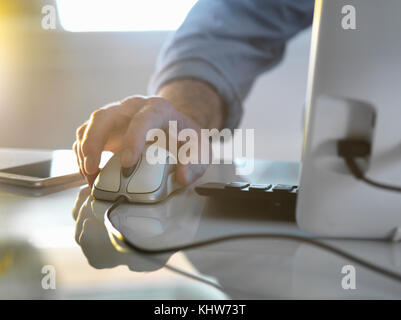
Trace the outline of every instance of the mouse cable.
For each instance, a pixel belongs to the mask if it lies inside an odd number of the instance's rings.
[[[359,166],[355,160],[355,158],[360,157],[365,157],[369,156],[371,152],[371,148],[370,143],[360,140],[345,139],[343,140],[339,140],[337,144],[337,152],[340,157],[344,158],[347,167],[350,172],[355,178],[364,182],[374,187],[391,191],[401,192],[401,187],[386,184],[375,181],[365,176],[362,169]]]
[[[240,290],[228,287],[223,287],[219,284],[214,282],[211,280],[205,278],[188,272],[173,266],[167,263],[165,263],[164,267],[169,270],[182,276],[199,282],[212,287],[220,291],[225,295],[230,296],[230,293],[245,294],[249,295],[251,293]],[[144,256],[155,263],[159,262],[148,254]],[[124,197],[121,197],[115,201],[120,204],[124,202]],[[258,295],[253,297],[256,298],[261,299],[264,297]],[[105,220],[109,222],[109,219]],[[118,206],[116,204],[115,208]],[[132,250],[132,248],[129,249]]]
[[[193,249],[212,245],[217,243],[242,239],[255,239],[259,238],[268,239],[277,239],[288,240],[305,243],[314,246],[351,261],[367,269],[397,281],[401,282],[401,274],[392,271],[360,258],[334,246],[325,243],[314,238],[305,236],[280,233],[260,233],[236,234],[218,237],[182,245],[156,249],[146,248],[141,247],[133,243],[121,234],[113,225],[110,218],[112,212],[121,204],[126,201],[125,197],[121,196],[107,209],[104,215],[104,223],[107,230],[126,245],[130,249],[143,254],[160,254],[173,253],[179,251]]]

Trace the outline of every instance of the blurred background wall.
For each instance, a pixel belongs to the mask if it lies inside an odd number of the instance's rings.
[[[101,106],[133,94],[146,94],[147,83],[154,68],[154,62],[163,43],[173,31],[100,32],[69,32],[64,30],[57,19],[57,30],[44,30],[41,26],[42,15],[41,10],[43,5],[55,3],[45,0],[1,0],[0,12],[0,147],[36,148],[49,149],[70,148],[74,140],[76,127],[86,120],[92,111]],[[284,61],[274,70],[259,77],[245,103],[245,115],[241,124],[241,128],[255,128],[255,156],[261,158],[283,160],[300,160],[303,135],[303,109],[305,96],[310,44],[310,30],[306,30],[289,43]]]

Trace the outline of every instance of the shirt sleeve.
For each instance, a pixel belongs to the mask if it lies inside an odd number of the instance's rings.
[[[226,111],[224,127],[232,129],[238,126],[242,115],[242,104],[257,76],[275,66],[283,57],[286,41],[300,31],[306,28],[311,24],[313,16],[314,0],[198,0],[181,26],[164,46],[156,64],[156,70],[151,79],[149,86],[149,94],[155,94],[159,88],[168,82],[182,78],[192,78],[202,80],[214,87],[225,102]]]

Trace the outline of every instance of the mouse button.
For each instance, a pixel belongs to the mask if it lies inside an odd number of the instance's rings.
[[[145,159],[143,159],[135,173],[131,178],[127,186],[127,193],[147,193],[152,192],[158,189],[162,183],[164,172],[165,164],[151,164]]]
[[[114,192],[118,192],[120,188],[120,159],[118,155],[116,155],[111,158],[100,172],[94,184],[96,188],[105,191]]]
[[[122,175],[125,177],[127,177],[131,176],[131,175],[134,171],[137,165],[138,164],[136,164],[131,167],[126,168],[124,167],[121,168]]]

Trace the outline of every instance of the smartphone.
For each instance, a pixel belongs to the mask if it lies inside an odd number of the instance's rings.
[[[80,175],[76,159],[74,153],[70,150],[57,150],[49,153],[48,159],[44,159],[20,165],[4,167],[0,169],[0,183],[3,183],[33,188],[44,188],[58,185],[69,184],[81,181],[84,183],[84,179]]]

